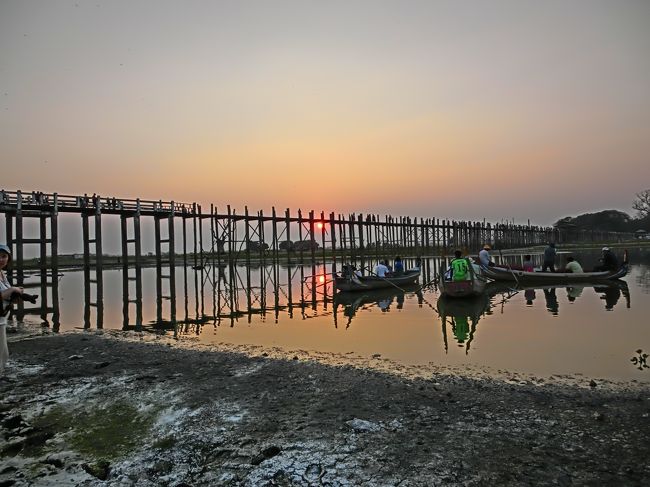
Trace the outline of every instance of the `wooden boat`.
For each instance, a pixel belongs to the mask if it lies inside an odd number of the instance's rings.
[[[340,275],[338,274],[334,276],[335,286],[337,291],[365,291],[374,289],[391,288],[395,288],[400,289],[407,285],[416,283],[420,275],[420,269],[414,269],[395,276],[386,277],[370,276],[360,276]]]
[[[442,297],[443,296],[458,298],[477,296],[484,292],[488,280],[482,275],[474,271],[474,266],[469,265],[470,279],[463,281],[457,281],[447,280],[445,277],[446,273],[446,269],[441,269],[440,275],[441,277],[438,286]]]
[[[521,285],[532,284],[562,284],[582,282],[586,283],[619,279],[625,276],[628,272],[628,268],[627,264],[623,264],[617,271],[610,271],[574,273],[529,272],[503,267],[490,267],[481,269],[485,276],[496,281],[505,281],[517,283]]]

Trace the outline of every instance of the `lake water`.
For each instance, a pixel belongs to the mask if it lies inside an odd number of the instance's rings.
[[[104,270],[103,329],[141,329],[198,338],[201,342],[276,347],[286,350],[316,351],[370,357],[376,354],[402,364],[435,364],[443,366],[482,368],[547,376],[558,374],[583,374],[588,377],[650,381],[650,369],[639,366],[637,349],[650,354],[650,251],[631,250],[631,271],[622,281],[610,286],[584,286],[528,289],[513,291],[503,286],[490,285],[485,296],[467,301],[443,301],[433,284],[419,291],[417,286],[401,291],[393,289],[372,293],[351,293],[334,297],[323,266],[260,266],[252,268],[206,268],[198,271],[176,267],[176,328],[169,323],[171,299],[163,298],[159,309],[156,294],[156,268],[144,268],[142,280],[141,327],[136,321],[137,303],[129,303],[128,323],[123,314],[122,271]],[[59,283],[60,331],[84,327],[83,271],[64,271]],[[421,285],[434,278],[434,270],[440,267],[440,259],[424,259]],[[573,251],[587,269],[596,262],[599,253],[591,251]],[[97,327],[97,310],[92,306],[86,327]],[[169,285],[164,283],[162,294],[169,296]],[[129,299],[134,300],[135,289],[132,281]],[[521,256],[505,256],[516,263]],[[35,275],[26,282],[39,282]]]

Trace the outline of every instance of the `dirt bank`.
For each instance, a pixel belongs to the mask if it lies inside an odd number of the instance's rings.
[[[333,357],[328,364],[308,353],[284,354],[276,350],[251,349],[244,353],[195,347],[185,348],[164,340],[118,333],[10,334],[11,361],[0,383],[0,451],[0,485],[136,485],[140,486],[259,485],[647,485],[650,477],[650,392],[644,384],[603,384],[580,376],[569,381],[514,377],[507,380],[463,376],[436,368],[415,374],[385,366],[387,371],[373,370],[344,357]]]

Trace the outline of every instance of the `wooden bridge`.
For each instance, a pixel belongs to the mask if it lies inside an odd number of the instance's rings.
[[[238,213],[228,205],[220,210],[213,204],[207,212],[198,204],[109,197],[97,195],[67,195],[52,193],[0,190],[0,214],[4,214],[6,239],[14,254],[11,277],[16,285],[23,285],[25,276],[24,251],[26,245],[38,246],[41,295],[41,314],[56,313],[45,298],[50,287],[51,302],[59,302],[55,282],[59,272],[58,215],[62,213],[80,214],[84,273],[85,321],[89,320],[91,308],[96,308],[98,317],[103,315],[103,270],[111,258],[102,252],[102,215],[114,215],[120,218],[121,255],[116,260],[123,270],[124,312],[127,322],[129,304],[135,303],[138,310],[142,299],[142,268],[150,262],[142,254],[142,218],[153,219],[156,275],[156,290],[158,309],[162,309],[162,299],[169,300],[172,321],[176,316],[175,269],[180,260],[186,269],[190,264],[194,269],[248,266],[253,262],[323,263],[336,273],[338,260],[374,261],[399,255],[406,256],[445,255],[457,248],[476,253],[486,242],[499,249],[532,246],[550,241],[563,242],[563,234],[557,229],[526,225],[503,224],[439,219],[352,213],[347,215],[285,210],[279,214],[274,207],[268,215],[262,211]],[[24,238],[25,219],[39,220],[39,238]],[[573,241],[609,240],[611,234],[572,234]],[[178,220],[182,226],[178,249],[175,224]],[[136,322],[142,322],[141,312],[136,310]],[[171,290],[167,296],[163,294],[164,287]],[[135,289],[129,292],[133,280]]]

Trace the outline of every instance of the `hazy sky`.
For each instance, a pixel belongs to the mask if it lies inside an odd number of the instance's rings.
[[[498,221],[506,218],[547,225],[564,216],[614,207],[630,212],[635,193],[650,186],[650,1],[523,1],[166,1],[0,0],[0,159],[2,188],[201,202],[252,210],[278,208],[371,212]]]

